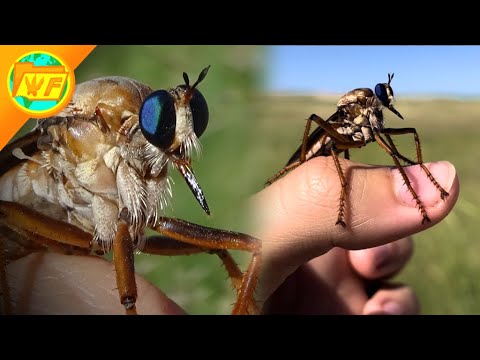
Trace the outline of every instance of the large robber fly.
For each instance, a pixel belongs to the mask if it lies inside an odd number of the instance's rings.
[[[376,142],[390,155],[401,174],[408,189],[412,195],[422,215],[422,224],[430,221],[424,206],[419,197],[414,190],[400,162],[402,160],[410,165],[420,165],[430,180],[440,192],[441,197],[444,201],[449,194],[441,187],[423,163],[420,140],[415,128],[402,128],[396,129],[384,127],[383,107],[387,108],[400,118],[403,119],[402,115],[394,108],[394,93],[390,84],[395,74],[388,74],[388,82],[376,84],[375,91],[368,88],[360,88],[352,90],[341,97],[337,104],[337,111],[326,120],[315,114],[310,115],[307,121],[302,143],[283,168],[265,183],[269,185],[288,172],[312,158],[319,156],[332,156],[341,182],[341,190],[338,214],[336,224],[345,227],[345,206],[347,182],[339,162],[338,155],[344,153],[345,158],[349,159],[349,148],[360,148],[371,142]],[[413,161],[400,154],[393,141],[391,135],[413,134],[415,140],[417,160]],[[309,135],[312,122],[319,126]]]
[[[119,296],[127,314],[135,314],[137,293],[134,275],[134,251],[163,255],[182,255],[206,252],[217,254],[224,264],[237,292],[237,300],[233,309],[234,314],[258,313],[253,295],[260,266],[261,246],[260,241],[245,234],[200,226],[178,219],[161,216],[172,194],[168,170],[170,164],[179,171],[206,213],[210,212],[202,190],[197,181],[191,166],[191,154],[200,148],[199,138],[207,127],[209,116],[207,102],[197,87],[207,74],[210,67],[206,67],[192,86],[187,75],[183,74],[185,83],[172,89],[153,91],[150,87],[135,80],[123,77],[104,77],[78,84],[71,103],[56,116],[38,120],[37,126],[28,134],[7,145],[0,154],[0,287],[3,313],[14,313],[6,269],[8,263],[36,251],[51,250],[66,254],[98,256],[112,250]],[[227,249],[245,250],[252,253],[252,260],[245,274],[238,268]],[[146,227],[156,231],[156,235],[146,237],[145,232]]]

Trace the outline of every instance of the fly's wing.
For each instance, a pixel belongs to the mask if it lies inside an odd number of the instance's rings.
[[[27,160],[27,158],[33,156],[35,152],[43,149],[43,145],[47,143],[51,140],[46,133],[48,126],[60,123],[66,121],[70,117],[60,116],[61,112],[59,115],[50,117],[48,118],[36,119],[37,123],[35,127],[30,132],[19,138],[7,144],[0,152],[0,176],[1,176],[17,165]],[[20,158],[14,155],[14,149],[20,149],[27,157],[23,158]]]
[[[323,141],[324,137],[328,135],[322,127],[318,126],[308,137],[307,142],[307,146],[306,148],[308,154],[309,150],[314,150],[313,155],[309,157],[307,155],[307,160],[312,157],[319,156],[328,156],[330,152],[324,151],[326,150],[325,146],[315,146]],[[329,117],[326,121],[331,124],[340,123],[342,122],[341,112],[337,111]],[[299,147],[291,157],[285,166],[287,166],[299,160],[301,155],[302,145],[299,146]]]
[[[21,159],[17,157],[13,153],[14,149],[18,148],[22,150],[24,154],[28,156],[32,156],[38,150],[37,143],[40,137],[41,133],[41,129],[37,125],[32,131],[21,137],[11,142],[4,147],[0,152],[0,176],[1,176],[17,165],[25,161],[25,159]]]

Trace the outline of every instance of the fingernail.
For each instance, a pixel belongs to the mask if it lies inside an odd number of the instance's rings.
[[[414,190],[425,206],[429,207],[434,206],[442,201],[439,190],[435,186],[429,179],[423,169],[418,165],[408,166],[403,168]],[[449,192],[455,178],[456,171],[454,167],[451,163],[444,161],[438,162],[426,163],[425,165],[438,183],[445,191]],[[394,185],[395,192],[399,199],[407,206],[412,207],[416,207],[416,203],[403,178],[399,170],[395,168],[392,170],[394,177]]]
[[[397,303],[392,301],[390,301],[383,304],[382,309],[383,313],[390,315],[400,315],[403,313],[402,310],[401,306]]]

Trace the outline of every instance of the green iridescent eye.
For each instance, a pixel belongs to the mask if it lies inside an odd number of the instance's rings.
[[[168,149],[173,142],[175,134],[176,124],[176,114],[174,100],[171,94],[165,90],[159,90],[152,93],[146,98],[141,107],[139,116],[140,122],[140,128],[145,138],[153,145],[163,150]]]

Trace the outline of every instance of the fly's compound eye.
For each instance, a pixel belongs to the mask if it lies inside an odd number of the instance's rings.
[[[375,88],[375,93],[376,95],[381,101],[384,106],[388,106],[389,103],[387,90],[385,84],[377,84]]]
[[[209,116],[209,112],[207,103],[203,95],[196,89],[192,89],[192,95],[189,104],[191,109],[193,121],[194,131],[198,138],[202,135],[206,128],[208,124]],[[180,88],[187,89],[186,85],[181,85]]]
[[[168,149],[174,140],[176,125],[176,113],[174,100],[171,94],[165,90],[159,90],[152,93],[146,98],[141,107],[139,115],[140,128],[145,138],[153,145],[163,150]]]

